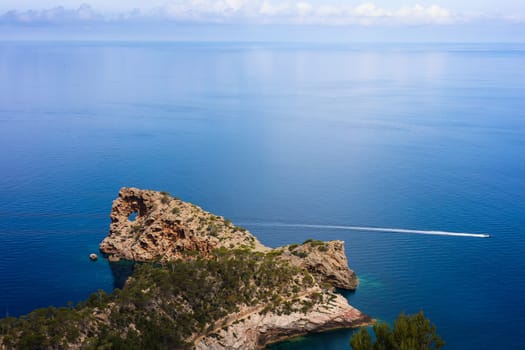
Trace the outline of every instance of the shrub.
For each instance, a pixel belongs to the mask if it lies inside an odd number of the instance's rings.
[[[299,246],[297,245],[299,244],[292,244],[288,246],[288,250],[291,251],[292,251]]]
[[[326,243],[320,240],[308,239],[302,243],[304,244],[302,245],[309,244],[314,247],[317,246],[322,246],[326,244]]]
[[[293,251],[292,254],[300,258],[305,258],[309,255],[305,252],[301,251],[297,252],[299,251]]]

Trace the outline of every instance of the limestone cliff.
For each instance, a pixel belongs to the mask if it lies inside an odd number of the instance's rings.
[[[228,220],[205,211],[194,205],[171,197],[168,193],[130,188],[122,188],[112,206],[110,232],[100,245],[100,250],[112,259],[123,259],[141,261],[170,261],[176,259],[186,259],[195,254],[206,257],[215,249],[220,248],[232,249],[246,249],[271,254],[277,258],[307,271],[314,277],[317,287],[293,302],[304,303],[312,294],[324,296],[313,303],[314,308],[306,312],[294,312],[286,315],[269,312],[262,314],[241,306],[242,311],[228,317],[229,322],[222,325],[213,336],[198,336],[194,341],[198,349],[254,349],[268,343],[286,337],[336,328],[354,327],[371,321],[368,317],[349,305],[343,297],[328,290],[334,287],[352,290],[357,289],[358,281],[354,272],[349,268],[342,241],[325,242],[312,240],[306,242],[273,249],[264,246],[246,229],[234,225]],[[256,306],[255,310],[265,308],[266,304]]]
[[[234,350],[246,350],[262,348],[266,345],[297,336],[343,328],[351,328],[371,324],[371,319],[358,310],[350,306],[345,298],[339,294],[318,290],[325,302],[316,303],[312,309],[306,312],[295,311],[287,315],[272,313],[263,314],[253,311],[230,316],[233,321],[220,328],[216,333],[195,340],[195,349],[200,350],[210,349],[215,350],[229,349]]]
[[[344,250],[344,241],[329,241],[327,242],[315,240],[308,240],[301,245],[296,244],[287,246],[282,249],[282,258],[288,260],[294,265],[304,268],[314,275],[318,281],[323,282],[338,288],[350,290],[355,290],[358,285],[358,280],[355,273],[348,267],[348,262]]]
[[[172,197],[168,193],[132,188],[122,188],[117,199],[113,203],[110,217],[111,221],[109,234],[100,245],[100,251],[107,255],[113,260],[123,259],[146,262],[155,260],[166,261],[186,257],[185,252],[196,252],[200,255],[207,256],[213,249],[222,248],[245,247],[261,251],[270,249],[265,247],[251,234],[243,228],[234,225],[223,217],[209,213],[194,205]]]
[[[189,253],[206,256],[213,250],[219,248],[242,248],[267,252],[272,249],[263,245],[246,229],[236,226],[224,217],[214,215],[194,205],[172,197],[168,193],[134,188],[122,188],[112,206],[110,232],[100,245],[100,250],[112,260],[121,259],[139,261],[168,261],[181,258],[187,258]],[[339,288],[353,290],[357,287],[358,281],[354,272],[349,269],[342,241],[323,242],[319,241],[308,241],[304,244],[273,249],[282,252],[282,257],[293,264],[306,269],[318,279]]]

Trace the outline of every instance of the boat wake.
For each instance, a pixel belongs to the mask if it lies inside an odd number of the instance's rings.
[[[392,233],[415,234],[427,235],[448,236],[483,238],[491,238],[490,234],[480,233],[451,232],[449,231],[425,230],[420,230],[397,228],[368,227],[366,226],[352,226],[330,225],[300,224],[276,223],[238,223],[247,226],[272,227],[308,228],[325,229],[347,230],[356,231],[368,231]]]

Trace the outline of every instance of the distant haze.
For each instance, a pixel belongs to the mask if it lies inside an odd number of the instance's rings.
[[[69,0],[22,1],[7,0],[0,3],[0,40],[43,40],[47,39],[68,40],[164,40],[187,41],[306,41],[339,42],[525,42],[525,1],[460,1],[442,0],[437,2],[425,1],[410,3],[403,1],[318,1],[232,0],[126,1],[110,1],[92,0],[88,3]]]

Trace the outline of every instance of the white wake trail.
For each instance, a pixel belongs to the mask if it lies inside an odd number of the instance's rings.
[[[483,238],[491,238],[490,234],[480,233],[451,232],[447,231],[427,230],[420,230],[397,228],[365,227],[367,226],[351,226],[329,225],[301,224],[273,223],[238,223],[247,226],[274,227],[310,228],[325,229],[335,229],[342,230],[363,231],[385,232],[394,233],[417,234],[429,235],[448,236]]]

